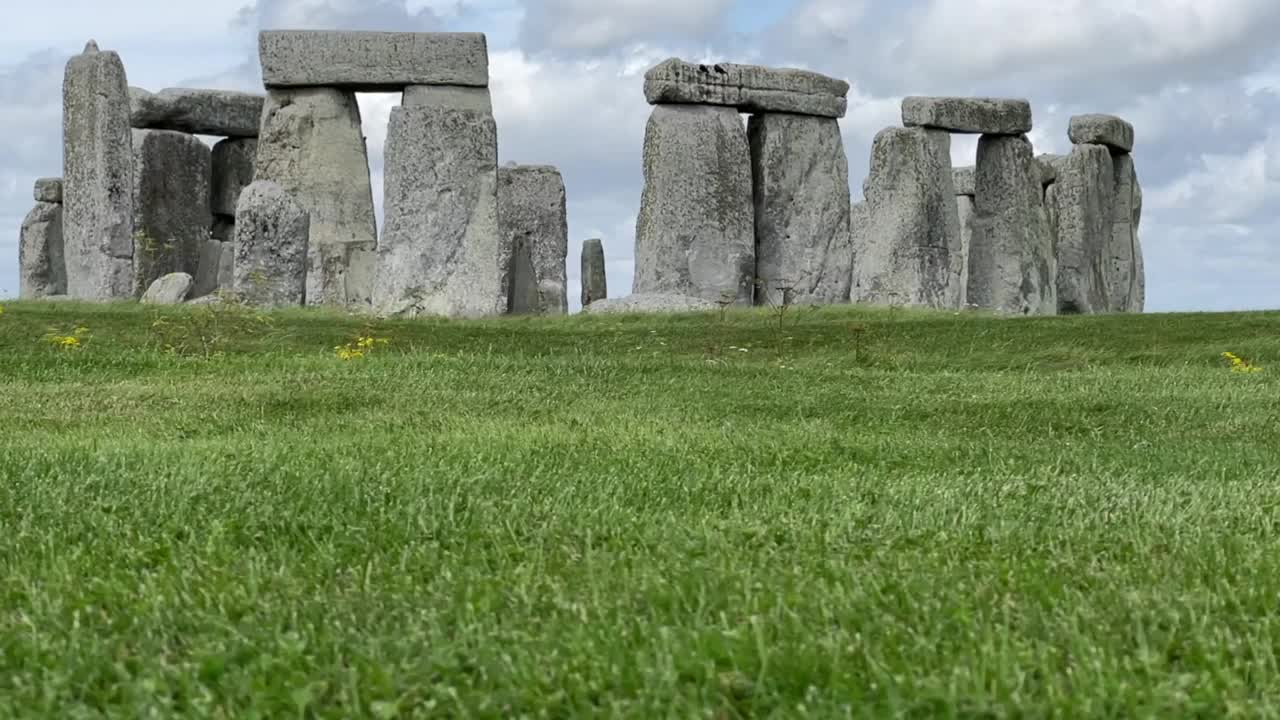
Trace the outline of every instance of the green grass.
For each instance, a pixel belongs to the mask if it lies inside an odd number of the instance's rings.
[[[1280,313],[998,320],[976,316],[841,308],[793,311],[782,330],[767,311],[662,318],[587,317],[469,322],[376,322],[370,329],[391,343],[364,360],[341,362],[333,350],[366,328],[362,319],[292,311],[260,324],[221,313],[223,341],[166,354],[150,328],[158,315],[168,319],[167,341],[212,322],[211,311],[11,302],[0,320],[0,718],[674,717],[1280,717]],[[82,323],[91,332],[81,351],[58,351],[43,336]],[[1228,349],[1267,368],[1256,375],[1231,374],[1219,354]]]

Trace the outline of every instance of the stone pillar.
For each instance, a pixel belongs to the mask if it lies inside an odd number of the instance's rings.
[[[590,239],[583,242],[581,257],[581,304],[584,309],[594,302],[608,298],[606,264],[603,246],[601,239]]]
[[[63,185],[61,179],[48,178],[36,181],[34,189],[35,206],[23,221],[20,232],[19,255],[19,297],[23,299],[35,299],[66,294],[67,284],[64,255],[63,216]]]
[[[508,301],[508,312],[515,314],[568,314],[567,273],[568,234],[565,187],[561,175],[554,167],[511,165],[498,170],[498,206],[502,238],[501,262]]]
[[[258,143],[255,138],[227,138],[217,143],[212,150],[211,208],[213,213],[213,223],[208,237],[204,243],[191,294],[193,298],[203,297],[223,288],[230,289],[231,279],[226,273],[233,266],[235,210],[240,194],[254,179]]]
[[[714,302],[729,300],[743,306],[753,304],[755,269],[755,238],[750,155],[747,136],[737,109],[730,107],[691,105],[656,105],[648,122],[644,146],[644,186],[636,232],[634,294],[684,295]]]
[[[263,112],[254,178],[276,182],[311,214],[306,296],[308,305],[325,305],[368,309],[376,266],[377,232],[366,146],[362,132],[359,108],[353,92],[332,88],[269,89]]]
[[[193,135],[167,130],[133,130],[134,169],[134,297],[140,298],[156,280],[171,273],[196,274],[209,236],[212,219],[210,207],[211,153],[209,147]]]
[[[95,42],[90,41],[83,54],[71,58],[66,67],[63,90],[64,237],[68,295],[76,298],[95,300],[133,297],[135,285],[133,275],[133,174],[134,168],[130,122],[130,104],[124,67],[116,52],[100,52]]]
[[[237,208],[236,245],[233,274],[233,289],[240,300],[253,306],[264,307],[298,306],[305,303],[306,279],[308,261],[309,213],[278,184],[267,181],[255,181],[242,192]]]
[[[1112,155],[1115,183],[1111,219],[1111,233],[1103,263],[1103,269],[1107,291],[1107,309],[1111,312],[1133,312],[1137,285],[1137,227],[1139,216],[1137,194],[1138,180],[1132,156],[1126,152]]]
[[[1055,260],[1048,216],[1044,209],[1042,175],[1033,155],[1031,145],[1024,135],[983,135],[979,142],[975,187],[975,214],[969,259],[968,303],[977,307],[1011,315],[1051,315],[1056,313],[1057,303]]]
[[[1112,232],[1112,205],[1114,194],[1114,168],[1108,149],[1100,145],[1082,144],[1075,147],[1059,168],[1058,180],[1052,188],[1058,263],[1057,287],[1059,312],[1063,314],[1089,314],[1106,312],[1108,302],[1103,257]]]
[[[487,87],[415,86],[406,89],[401,106],[392,110],[386,148],[385,189],[386,228],[378,252],[378,275],[372,302],[378,314],[409,316],[483,317],[501,314],[509,304],[503,289],[497,191],[497,135]]]
[[[870,172],[864,186],[865,202],[853,218],[854,256],[852,298],[854,302],[890,305],[900,304],[945,309],[959,308],[961,299],[960,278],[964,266],[961,234],[950,159],[950,136],[947,131],[921,127],[883,129],[873,143]]]
[[[968,307],[967,291],[969,279],[969,255],[972,237],[972,223],[974,215],[975,187],[975,168],[973,166],[953,169],[953,184],[955,189],[961,240],[960,245],[961,268],[959,275],[959,286],[960,292],[959,307]]]
[[[748,131],[751,153],[755,213],[757,305],[808,304],[833,304],[849,301],[853,258],[847,159],[837,119],[781,113],[763,113],[750,116]]]

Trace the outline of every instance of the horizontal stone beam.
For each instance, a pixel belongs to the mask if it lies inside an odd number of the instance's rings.
[[[1069,127],[1069,138],[1073,144],[1089,144],[1104,145],[1120,152],[1132,152],[1135,140],[1135,131],[1131,124],[1116,116],[1100,114],[1088,114],[1071,117]]]
[[[129,90],[131,111],[131,126],[136,129],[168,130],[193,134],[245,138],[257,138],[264,101],[264,95],[219,90],[172,88],[155,93],[132,86]]]
[[[63,182],[61,178],[40,178],[35,181],[33,194],[35,201],[47,203],[62,203],[63,199]]]
[[[415,85],[450,85],[485,87],[489,85],[487,41],[483,33],[408,33],[337,31],[289,31],[261,31],[259,46],[264,85],[268,88],[324,86],[354,91],[394,91]]]
[[[1023,135],[1032,129],[1032,113],[1030,104],[1027,100],[983,98],[935,97],[908,97],[903,100],[902,109],[903,124],[908,127],[920,126],[946,130],[953,133],[1000,135]]]
[[[651,105],[668,104],[698,104],[735,107],[740,111],[752,113],[775,112],[838,118],[843,117],[847,109],[848,83],[809,71],[734,64],[699,65],[673,58],[660,63],[646,73],[644,88],[646,99]]]

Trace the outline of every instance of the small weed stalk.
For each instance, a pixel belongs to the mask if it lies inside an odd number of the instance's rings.
[[[1242,358],[1230,351],[1222,353],[1221,357],[1228,362],[1230,371],[1237,374],[1254,374],[1262,372],[1263,368]]]
[[[737,296],[736,292],[725,290],[720,293],[720,299],[716,302],[720,309],[719,310],[721,324],[727,321],[727,313],[729,308],[735,304],[737,300]]]
[[[863,346],[868,330],[868,326],[860,324],[850,324],[847,328],[853,343],[853,357],[855,365],[861,364],[863,356]]]
[[[87,345],[90,339],[90,329],[83,325],[77,325],[70,329],[50,328],[43,339],[56,349],[65,352],[74,352],[83,350]]]
[[[367,329],[343,345],[335,346],[334,351],[336,357],[341,360],[346,361],[361,360],[373,354],[377,348],[387,346],[390,341],[385,338],[377,338],[372,330]]]
[[[269,316],[234,302],[224,301],[216,303],[195,306],[187,312],[174,315],[155,313],[150,329],[152,338],[163,352],[181,356],[209,359],[223,355],[229,342],[233,340],[257,336],[271,329],[272,323]]]

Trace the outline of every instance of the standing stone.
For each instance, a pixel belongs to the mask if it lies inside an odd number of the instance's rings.
[[[507,271],[504,283],[509,289],[509,313],[566,314],[568,310],[567,275],[568,233],[565,188],[561,174],[552,166],[513,166],[498,169],[498,212],[502,234],[501,267]],[[529,265],[527,269],[522,266],[526,252]],[[532,293],[520,291],[524,288],[532,288]]]
[[[309,213],[279,185],[268,181],[254,181],[242,194],[237,209],[233,288],[240,299],[250,305],[264,307],[297,306],[305,303]]]
[[[209,199],[211,172],[211,149],[193,135],[167,130],[134,130],[133,134],[134,162],[134,249],[135,297],[141,297],[154,281],[167,274],[179,272],[195,275],[198,271],[200,259],[212,222]]]
[[[1107,276],[1103,259],[1112,239],[1115,189],[1115,169],[1108,149],[1100,145],[1077,145],[1059,168],[1058,179],[1052,187],[1053,193],[1058,263],[1057,274],[1058,309],[1060,314],[1089,314],[1105,312],[1108,306]]]
[[[807,116],[771,113],[751,116],[748,127],[752,166],[756,237],[756,305],[811,304],[835,304],[849,301],[853,255],[850,222],[850,198],[847,159],[837,120]]]
[[[854,261],[852,299],[856,302],[886,305],[908,305],[947,309],[958,308],[964,295],[959,283],[963,268],[962,240],[950,156],[950,135],[944,131],[919,128],[888,128],[878,133],[873,144],[869,177],[864,185],[865,205],[854,214]]]
[[[1112,312],[1132,312],[1137,290],[1137,230],[1140,213],[1140,202],[1138,198],[1138,180],[1132,155],[1125,153],[1112,156],[1115,182],[1115,193],[1112,208],[1112,231],[1104,258],[1103,269],[1108,295],[1107,309]]]
[[[479,317],[503,314],[509,303],[504,292],[497,192],[497,132],[486,89],[428,88],[405,93],[403,105],[392,110],[386,147],[385,190],[386,227],[378,252],[378,277],[373,298],[374,311],[386,315],[415,316]]]
[[[644,147],[644,186],[636,233],[634,293],[691,296],[714,302],[729,300],[741,305],[752,305],[754,295],[755,257],[754,218],[750,154],[747,137],[737,110],[727,107],[688,105],[659,105],[654,108],[647,126]]]
[[[1001,136],[985,135],[979,141],[974,218],[970,252],[968,302],[977,307],[1011,315],[1051,315],[1056,313],[1055,262],[1048,216],[1044,209],[1040,169],[1033,156],[1030,142],[1024,136]]]
[[[583,244],[581,255],[581,304],[585,308],[593,303],[608,298],[606,264],[602,241],[598,239],[587,239]]]
[[[141,301],[144,304],[174,305],[179,304],[186,300],[194,283],[192,276],[186,273],[178,272],[165,275],[154,281],[142,296]]]
[[[35,299],[65,294],[67,284],[65,262],[63,255],[63,207],[60,203],[38,202],[24,220],[20,232],[19,255],[19,297],[25,299]]]
[[[1132,296],[1129,303],[1130,312],[1141,313],[1145,311],[1146,286],[1145,279],[1145,270],[1142,247],[1139,235],[1139,231],[1142,212],[1143,196],[1141,185],[1135,177],[1134,188],[1134,201],[1133,214],[1135,279]]]
[[[330,88],[269,91],[264,109],[254,179],[276,182],[311,214],[306,296],[308,304],[368,308],[376,269],[377,232],[366,146],[361,129],[360,111],[354,93]]]
[[[234,213],[241,191],[255,180],[255,167],[258,150],[258,141],[254,139],[225,139],[214,145],[212,152],[212,168],[211,209],[214,214],[234,218]]]
[[[959,276],[959,283],[962,295],[959,301],[959,307],[968,307],[969,259],[972,243],[975,197],[972,195],[958,194],[956,198],[961,239],[960,246],[960,254],[962,258],[962,264]]]
[[[193,278],[193,285],[190,292],[191,298],[197,298],[214,293],[220,288],[219,276],[223,262],[223,252],[229,247],[229,243],[224,243],[212,236],[202,242],[200,255],[196,273]]]
[[[134,168],[126,72],[116,52],[101,52],[91,40],[83,54],[73,57],[66,66],[63,91],[64,236],[68,294],[75,298],[99,300],[134,297],[133,260],[133,212]]]

